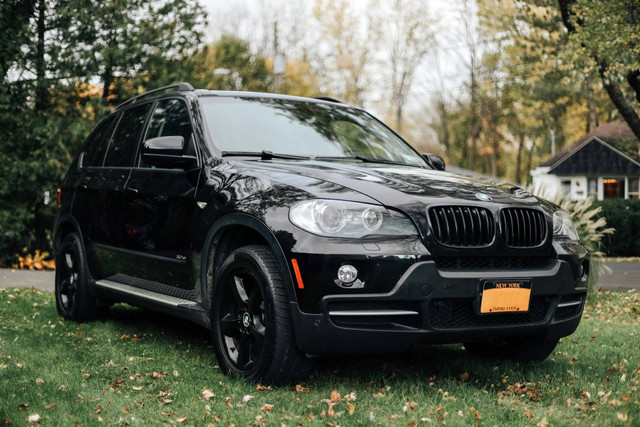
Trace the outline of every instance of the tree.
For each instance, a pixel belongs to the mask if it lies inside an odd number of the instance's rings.
[[[348,0],[317,0],[313,10],[315,18],[319,22],[321,38],[327,43],[327,49],[319,54],[322,59],[321,63],[325,69],[319,72],[321,78],[325,78],[325,83],[336,96],[346,102],[361,106],[365,103],[365,94],[370,84],[370,72],[374,57],[373,47],[377,44],[380,37],[380,27],[376,22],[372,13],[373,8],[366,4],[366,14],[359,14]]]
[[[640,109],[627,96],[625,92],[631,92],[640,103],[640,43],[638,36],[640,29],[640,4],[635,0],[598,0],[594,1],[578,0],[557,0],[564,24],[572,42],[571,48],[583,51],[592,58],[606,90],[611,100],[636,136],[640,139]]]
[[[416,70],[422,62],[426,54],[432,49],[435,42],[432,31],[432,23],[426,3],[414,0],[395,0],[386,8],[380,8],[381,14],[378,19],[383,24],[383,39],[387,51],[386,56],[389,63],[391,92],[391,103],[393,107],[397,132],[402,134],[402,123],[404,108],[411,89]]]
[[[206,13],[196,0],[155,0],[151,1],[137,0],[65,0],[67,9],[60,15],[67,24],[58,29],[60,36],[64,41],[58,52],[59,57],[65,58],[65,63],[60,68],[60,73],[75,76],[100,76],[103,100],[110,105],[117,105],[132,90],[126,86],[129,79],[142,72],[153,73],[151,66],[181,58],[196,52],[203,35]]]

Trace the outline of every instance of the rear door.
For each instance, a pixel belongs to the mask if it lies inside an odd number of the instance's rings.
[[[140,144],[134,167],[125,189],[124,227],[123,244],[129,255],[127,274],[131,278],[141,279],[145,282],[133,281],[132,284],[163,291],[162,286],[152,286],[162,284],[174,287],[170,293],[189,298],[195,282],[192,265],[192,250],[193,226],[197,208],[195,196],[200,170],[197,163],[187,168],[161,168],[146,164],[141,155],[143,142],[154,137],[173,136],[183,136],[185,145],[183,154],[197,156],[192,123],[187,104],[182,98],[160,99],[154,106],[146,133]]]
[[[143,132],[152,103],[148,102],[143,104],[139,104],[125,110],[117,116],[117,122],[113,131],[109,133],[108,141],[91,158],[86,160],[90,163],[79,188],[78,196],[74,202],[74,214],[87,228],[85,238],[90,271],[94,279],[101,279],[117,274],[126,260],[122,257],[122,242],[125,231],[123,209],[124,205],[123,191],[130,174],[138,144]]]

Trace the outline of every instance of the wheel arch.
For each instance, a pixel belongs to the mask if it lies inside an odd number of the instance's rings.
[[[57,249],[67,235],[73,232],[78,233],[82,242],[84,243],[83,236],[79,225],[75,218],[69,214],[62,214],[57,220],[55,224],[54,230],[53,241],[53,251],[55,255],[57,253]]]
[[[202,249],[201,266],[201,294],[203,298],[202,302],[205,307],[210,308],[212,290],[209,285],[213,281],[219,267],[230,252],[242,246],[253,244],[263,244],[269,247],[281,271],[287,294],[288,300],[292,302],[296,300],[291,271],[283,250],[277,239],[270,229],[260,220],[250,215],[242,213],[232,213],[224,216],[217,220],[209,230]],[[229,235],[233,235],[233,240],[227,239]]]

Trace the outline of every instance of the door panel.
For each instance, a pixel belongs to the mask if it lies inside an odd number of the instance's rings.
[[[123,248],[129,251],[129,262],[124,273],[131,277],[164,284],[184,289],[193,289],[195,281],[192,265],[192,248],[193,226],[197,209],[195,195],[201,169],[195,166],[189,170],[156,168],[146,164],[141,159],[141,148],[136,159],[140,167],[133,169],[125,189],[125,218],[123,241]],[[164,136],[183,136],[185,141],[184,154],[194,155],[196,151],[194,142],[191,122],[186,103],[180,99],[165,99],[158,102],[151,117],[144,140]]]
[[[118,249],[122,248],[126,220],[124,208],[125,203],[123,191],[130,174],[138,143],[142,135],[147,117],[152,105],[148,102],[125,110],[120,114],[119,119],[106,144],[101,145],[94,156],[88,156],[90,164],[83,177],[74,202],[74,216],[85,226],[84,230],[89,268],[93,279],[107,278],[118,273],[128,261]]]

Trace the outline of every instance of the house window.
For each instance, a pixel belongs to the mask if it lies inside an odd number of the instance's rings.
[[[570,178],[565,180],[561,180],[560,185],[561,183],[561,193],[563,197],[569,197],[571,193],[571,182]]]
[[[588,194],[587,192],[588,197],[592,198],[597,199],[598,193],[598,182],[597,178],[588,178]]]
[[[636,199],[640,198],[639,197],[640,191],[640,178],[629,178],[628,181],[629,188],[628,189],[629,198]]]
[[[603,181],[604,199],[620,198],[624,198],[624,180],[613,178],[604,178]]]

